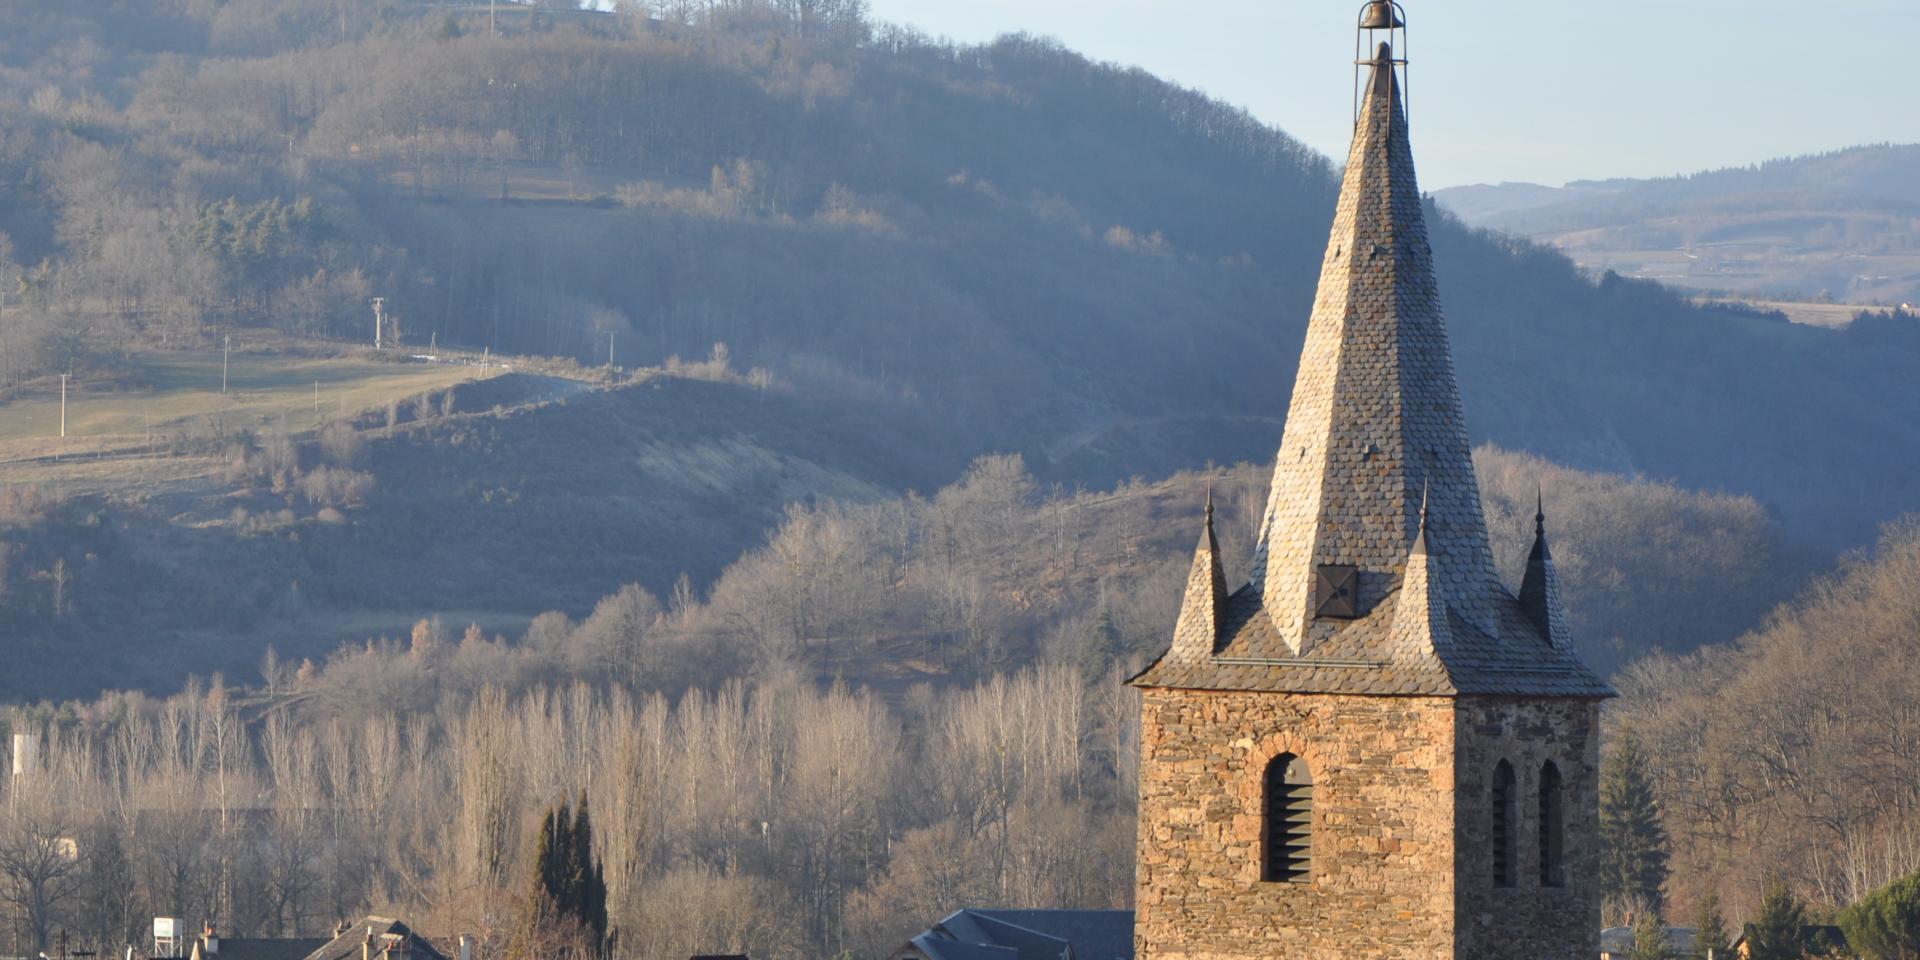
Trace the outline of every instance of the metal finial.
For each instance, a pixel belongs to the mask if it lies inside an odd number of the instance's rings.
[[[1541,484],[1537,480],[1536,485],[1536,532],[1538,536],[1544,536],[1544,499]]]

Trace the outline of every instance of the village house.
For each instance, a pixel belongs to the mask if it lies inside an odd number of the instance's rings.
[[[1600,960],[1629,960],[1634,945],[1635,934],[1631,925],[1606,928],[1601,934]],[[1691,958],[1695,949],[1697,929],[1690,927],[1665,927],[1665,932],[1669,949],[1675,958]],[[1727,956],[1709,960],[1731,960]]]
[[[156,918],[150,960],[449,960],[436,945],[396,919],[369,915],[358,922],[338,924],[332,937],[221,937],[213,925],[205,925],[198,936],[186,937],[177,918]],[[461,937],[460,960],[472,960],[469,938]]]

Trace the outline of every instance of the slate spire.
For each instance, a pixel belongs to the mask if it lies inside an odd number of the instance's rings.
[[[1181,660],[1200,661],[1212,656],[1218,639],[1223,610],[1229,594],[1218,548],[1214,520],[1214,506],[1209,485],[1202,531],[1192,562],[1169,656]]]
[[[1551,557],[1545,532],[1543,494],[1537,494],[1536,532],[1517,599],[1522,610],[1555,649],[1571,650],[1571,635],[1566,623],[1557,573]]]
[[[1514,696],[1600,699],[1614,694],[1571,650],[1540,515],[1536,542],[1521,600],[1495,574],[1416,181],[1393,48],[1383,43],[1363,68],[1369,70],[1265,509],[1260,521],[1249,583],[1228,595],[1209,514],[1192,563],[1175,636],[1167,651],[1130,681],[1141,688],[1377,696]],[[1397,3],[1370,5],[1367,22],[1399,24]]]
[[[1495,600],[1497,585],[1434,274],[1393,55],[1380,44],[1355,132],[1253,562],[1253,582],[1276,632],[1296,654],[1305,653],[1338,630],[1339,623],[1316,615],[1316,573],[1324,566],[1357,566],[1360,616],[1366,616],[1397,586],[1408,544],[1418,536],[1420,491],[1430,490],[1431,502],[1423,541],[1430,579],[1452,611],[1491,637],[1498,634]]]

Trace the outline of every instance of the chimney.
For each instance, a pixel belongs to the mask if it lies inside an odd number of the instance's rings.
[[[459,960],[473,960],[473,949],[474,939],[472,935],[468,934],[461,934],[459,940]]]
[[[208,923],[203,926],[203,952],[209,957],[219,954],[219,942],[214,925]]]
[[[373,928],[370,924],[366,930],[362,945],[361,960],[373,960]]]

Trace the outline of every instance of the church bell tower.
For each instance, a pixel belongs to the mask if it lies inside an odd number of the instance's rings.
[[[1143,692],[1136,914],[1138,960],[1334,959],[1588,960],[1598,953],[1599,906],[1595,883],[1599,702],[1614,694],[1572,652],[1541,516],[1523,582],[1513,592],[1495,574],[1414,171],[1405,106],[1406,16],[1399,2],[1374,0],[1359,14],[1355,131],[1247,585],[1228,591],[1208,511],[1170,647],[1131,682]]]

